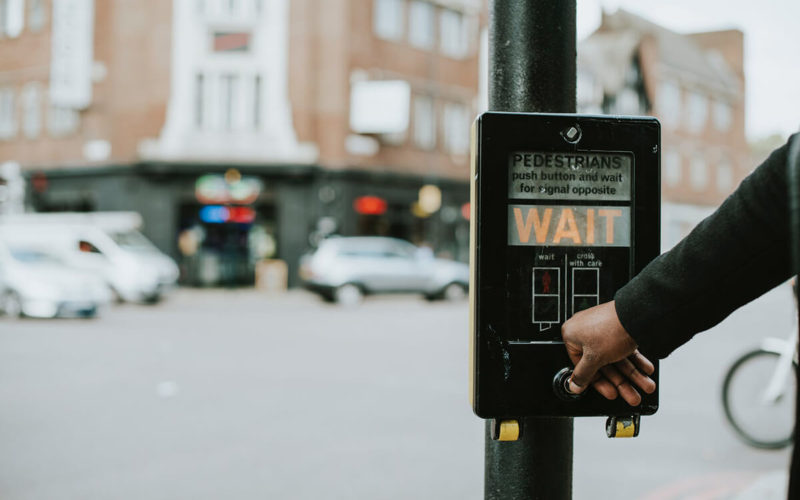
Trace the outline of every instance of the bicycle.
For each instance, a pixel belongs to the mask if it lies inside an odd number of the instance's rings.
[[[795,324],[786,339],[776,338],[765,338],[759,347],[743,354],[730,366],[725,377],[722,389],[722,402],[727,420],[741,440],[753,447],[764,449],[780,449],[791,445],[794,439],[796,387],[797,383],[796,373],[798,366],[797,329]]]

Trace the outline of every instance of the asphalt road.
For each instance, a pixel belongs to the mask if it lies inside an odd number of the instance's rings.
[[[183,290],[155,307],[128,305],[114,307],[98,320],[13,321],[0,317],[0,499],[482,499],[483,423],[470,412],[467,393],[467,303],[429,303],[416,297],[373,298],[355,309],[340,309],[299,291],[272,297],[255,291]],[[718,393],[725,368],[737,355],[768,334],[783,336],[791,329],[791,296],[785,287],[738,312],[714,330],[702,335],[662,364],[660,413],[644,419],[640,437],[632,440],[607,440],[601,418],[575,420],[574,499],[700,499],[780,498],[789,451],[761,452],[740,444],[724,424]]]

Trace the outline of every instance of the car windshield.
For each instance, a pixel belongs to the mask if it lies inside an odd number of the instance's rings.
[[[61,262],[58,258],[51,254],[35,249],[20,247],[11,247],[9,250],[12,257],[19,262],[35,264],[42,264],[46,263],[55,264],[60,264]]]
[[[145,253],[154,253],[158,251],[155,247],[147,238],[137,231],[134,230],[130,231],[109,233],[114,242],[118,244],[120,248],[131,251]]]

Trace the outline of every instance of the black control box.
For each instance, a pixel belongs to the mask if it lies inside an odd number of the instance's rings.
[[[475,413],[484,418],[539,416],[607,416],[654,413],[658,406],[658,392],[643,395],[642,405],[633,409],[620,398],[611,402],[590,389],[580,400],[560,399],[553,390],[553,377],[564,368],[572,366],[561,339],[560,326],[576,312],[613,299],[614,294],[660,252],[660,126],[656,118],[556,114],[487,112],[477,118],[472,129],[471,259],[470,305],[472,402]]]

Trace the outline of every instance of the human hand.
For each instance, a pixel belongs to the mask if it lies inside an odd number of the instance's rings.
[[[637,388],[647,393],[653,393],[657,384],[647,375],[652,375],[655,370],[654,365],[645,357],[638,352],[636,343],[619,321],[613,300],[577,313],[562,325],[562,335],[568,355],[575,366],[569,385],[569,391],[580,395],[590,384],[602,395],[608,399],[615,399],[620,395],[631,407],[641,404],[641,396]]]

